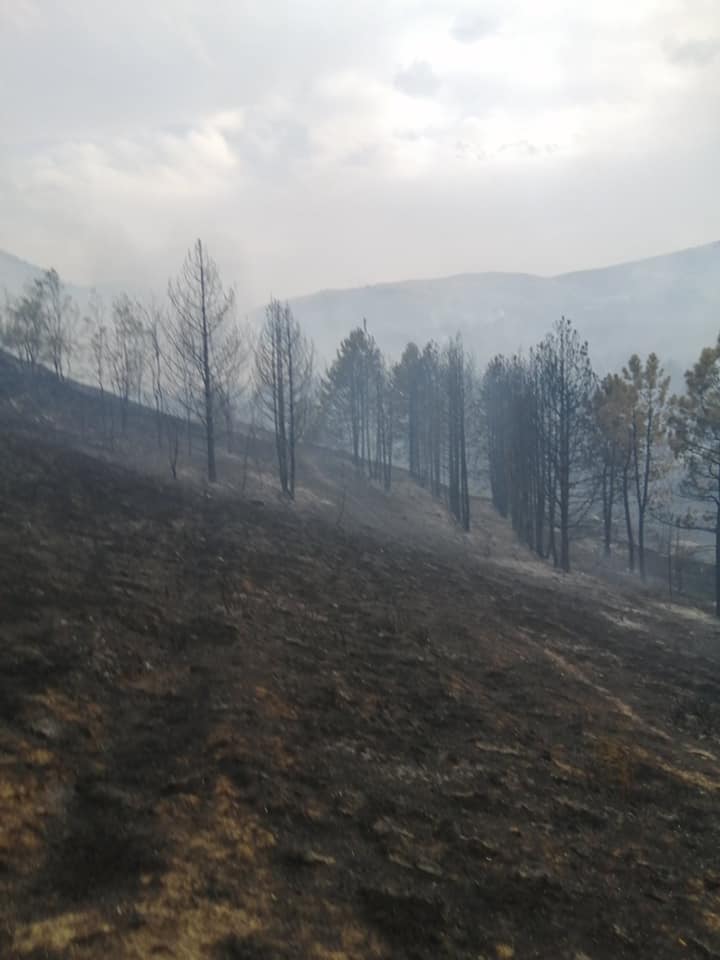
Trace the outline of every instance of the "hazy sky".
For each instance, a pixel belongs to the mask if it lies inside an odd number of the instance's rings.
[[[54,264],[69,281],[152,284],[160,290],[196,235],[201,235],[246,303],[328,287],[490,269],[557,272],[671,250],[720,238],[720,0],[241,0],[0,0],[0,247],[42,265]]]

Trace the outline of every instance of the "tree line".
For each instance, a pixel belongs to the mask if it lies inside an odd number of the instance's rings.
[[[525,356],[493,357],[484,375],[482,405],[492,503],[501,515],[508,518],[520,539],[534,551],[567,572],[571,567],[570,546],[574,534],[588,536],[594,529],[595,511],[600,513],[600,532],[605,556],[610,556],[620,528],[627,553],[627,569],[647,579],[648,525],[667,530],[668,551],[672,543],[671,530],[702,531],[714,537],[716,612],[720,617],[720,342],[702,351],[699,361],[685,374],[685,394],[671,395],[669,379],[654,352],[643,359],[634,353],[620,371],[599,378],[592,369],[587,345],[567,318],[560,319],[546,337]]]
[[[298,468],[297,447],[305,438],[346,451],[357,471],[388,492],[399,466],[440,501],[463,530],[470,530],[472,496],[488,489],[494,508],[511,523],[518,538],[561,570],[570,571],[572,543],[579,538],[599,537],[606,556],[619,548],[626,551],[628,568],[647,578],[648,530],[697,530],[714,536],[717,611],[720,616],[720,337],[685,375],[685,393],[674,395],[656,354],[631,356],[621,370],[599,377],[593,369],[588,348],[569,319],[562,317],[528,354],[493,357],[480,375],[459,334],[443,345],[409,343],[395,363],[383,355],[365,319],[342,340],[332,361],[322,373],[316,369],[315,350],[288,304],[272,299],[256,332],[238,322],[233,291],[224,287],[215,264],[200,239],[191,247],[177,276],[169,281],[165,301],[142,303],[122,293],[108,306],[93,293],[83,317],[54,269],[31,281],[20,296],[8,300],[0,329],[2,344],[34,374],[42,364],[64,381],[81,353],[99,392],[104,439],[111,444],[124,435],[133,402],[154,410],[158,447],[165,450],[174,477],[183,443],[190,457],[199,429],[209,483],[218,481],[217,441],[220,423],[231,450],[238,415],[256,420],[273,435],[278,485],[287,499],[295,498]]]
[[[458,335],[442,349],[432,341],[421,350],[413,342],[408,345],[397,363],[391,364],[383,356],[365,321],[343,340],[322,381],[318,415],[319,434],[325,442],[348,449],[356,468],[389,492],[392,482],[394,457],[398,456],[412,478],[436,497],[446,501],[450,513],[463,529],[470,530],[470,502],[466,419],[473,373]]]

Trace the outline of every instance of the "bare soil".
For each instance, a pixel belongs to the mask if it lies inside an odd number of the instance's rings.
[[[258,459],[241,497],[242,457],[223,457],[224,483],[208,492],[189,475],[180,484],[127,468],[14,409],[0,423],[0,957],[51,960],[168,957],[231,960],[378,958],[711,958],[720,956],[720,637],[712,619],[584,576],[559,577],[515,545],[504,526],[479,502],[469,538],[454,529],[441,506],[401,477],[389,497],[354,475],[344,460],[314,450],[304,453],[297,505],[280,501]]]

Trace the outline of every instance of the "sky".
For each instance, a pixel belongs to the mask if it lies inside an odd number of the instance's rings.
[[[240,301],[248,305],[325,288],[488,270],[558,273],[652,255],[720,239],[720,0],[211,0],[0,0],[0,248],[45,267],[53,264],[68,281],[163,289],[197,235],[202,237]]]

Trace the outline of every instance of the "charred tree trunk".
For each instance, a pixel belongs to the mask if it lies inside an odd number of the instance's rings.
[[[629,486],[629,464],[627,461],[623,470],[623,499],[627,541],[628,547],[628,565],[631,572],[635,571],[635,545],[630,505]]]
[[[203,381],[207,455],[208,482],[214,483],[217,479],[215,448],[213,397],[208,320],[207,312],[205,266],[202,251],[202,243],[198,239],[198,247],[200,270],[201,313],[202,333],[202,377]]]

